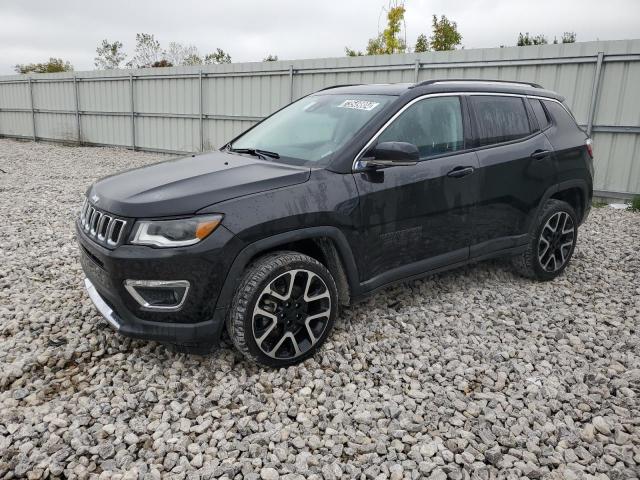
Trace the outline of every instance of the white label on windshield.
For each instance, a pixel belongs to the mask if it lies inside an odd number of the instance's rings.
[[[348,108],[352,109],[370,111],[377,107],[380,104],[377,102],[362,100],[346,100],[337,107],[344,108]]]

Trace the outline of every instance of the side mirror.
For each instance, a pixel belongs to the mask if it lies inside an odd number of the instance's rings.
[[[419,150],[415,144],[404,142],[382,142],[373,147],[362,160],[366,167],[412,166],[416,164],[419,160]]]

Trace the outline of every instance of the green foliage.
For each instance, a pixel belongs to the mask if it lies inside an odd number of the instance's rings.
[[[35,73],[49,73],[73,71],[73,67],[68,61],[64,61],[60,58],[55,58],[51,57],[47,62],[26,64],[19,64],[15,65],[14,70],[18,73],[22,74]]]
[[[136,68],[144,68],[151,67],[162,59],[162,52],[160,44],[155,38],[153,34],[139,33],[136,36],[135,56],[127,63],[128,66]]]
[[[162,53],[163,58],[173,65],[200,65],[202,62],[198,49],[192,45],[183,45],[177,42],[170,42],[167,50]]]
[[[386,54],[405,53],[407,49],[405,40],[401,37],[401,33],[404,23],[405,8],[403,3],[396,0],[391,0],[386,11],[387,25],[385,29],[375,37],[369,39],[366,49],[366,55],[379,55]],[[345,52],[347,56],[359,56],[363,53],[345,46]]]
[[[263,59],[263,62],[278,61],[278,56],[276,55],[269,54],[268,56]]]
[[[96,49],[97,56],[94,59],[94,64],[97,69],[105,70],[108,69],[115,69],[120,68],[121,64],[125,61],[126,55],[123,51],[123,43],[119,41],[110,42],[105,38]]]
[[[640,212],[640,195],[635,195],[637,196],[634,196],[628,208],[631,211],[636,212]]]
[[[162,60],[157,61],[150,65],[150,67],[154,68],[163,67],[170,67],[174,66],[169,60],[165,59],[160,59]]]
[[[462,36],[458,31],[456,22],[450,21],[446,16],[442,15],[439,21],[436,15],[433,15],[432,22],[432,35],[430,39],[430,46],[433,51],[443,51],[454,50],[457,46],[461,44]]]
[[[530,35],[528,31],[524,34],[520,33],[519,34],[517,42],[517,46],[542,45],[548,44],[547,38],[542,34],[534,36]],[[561,43],[576,43],[576,32],[564,32],[561,38]],[[557,38],[558,37],[554,37],[553,44],[558,44],[559,42]]]
[[[405,9],[404,4],[400,3],[390,8],[387,13],[387,26],[382,34],[384,41],[384,45],[385,53],[389,54],[398,53],[404,53],[406,50],[406,43],[400,36],[402,25],[404,22]]]
[[[383,34],[378,34],[378,36],[373,38],[369,39],[366,49],[366,55],[381,55],[386,53],[386,49],[384,45],[384,39]]]
[[[361,56],[365,55],[361,52],[363,51],[357,51],[348,47],[345,47],[345,50],[346,56],[354,57],[357,56]]]
[[[592,207],[595,208],[603,208],[608,206],[608,203],[600,200],[594,200],[592,203]]]
[[[426,52],[430,50],[430,46],[428,37],[424,34],[420,34],[417,39],[416,42],[414,49],[414,52],[419,53]]]
[[[197,54],[190,54],[185,57],[183,62],[182,65],[189,66],[201,65],[202,63],[202,58]]]
[[[517,46],[521,46],[540,45],[548,44],[548,40],[545,36],[541,34],[534,36],[530,35],[528,31],[524,34],[520,33],[519,34],[517,42]]]
[[[231,56],[218,47],[215,52],[207,54],[204,58],[204,64],[208,65],[213,64],[222,64],[231,63]]]

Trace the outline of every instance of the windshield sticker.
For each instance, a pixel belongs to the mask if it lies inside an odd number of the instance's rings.
[[[342,108],[347,108],[359,110],[370,111],[377,107],[380,104],[377,102],[362,100],[346,100],[337,107]]]

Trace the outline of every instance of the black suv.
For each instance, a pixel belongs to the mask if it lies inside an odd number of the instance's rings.
[[[203,353],[217,347],[224,326],[236,347],[251,359],[269,366],[287,366],[309,357],[327,339],[341,306],[349,304],[388,285],[489,258],[510,256],[519,272],[536,280],[550,280],[563,272],[576,246],[577,230],[591,206],[593,169],[591,143],[559,96],[534,84],[492,81],[446,80],[410,84],[358,85],[328,88],[303,98],[273,114],[216,151],[162,162],[102,179],[90,186],[76,226],[86,287],[96,307],[117,331],[131,337],[149,339],[176,345],[180,351]]]

